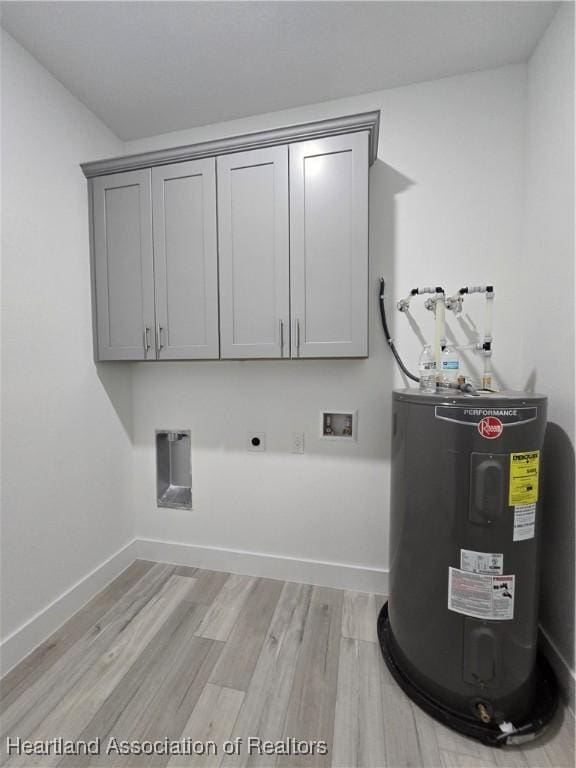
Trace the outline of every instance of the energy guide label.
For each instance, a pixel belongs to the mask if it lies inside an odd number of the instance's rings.
[[[539,465],[539,451],[529,451],[529,452],[510,453],[509,506],[535,504],[538,499]]]
[[[448,592],[448,610],[464,615],[482,619],[499,620],[513,620],[514,613],[515,575],[495,575],[475,573],[449,567]]]
[[[502,553],[486,553],[460,549],[460,566],[461,570],[470,572],[501,575],[503,572],[503,561],[504,557]]]
[[[536,503],[531,504],[514,506],[514,518],[513,541],[520,541],[534,538],[535,533]]]

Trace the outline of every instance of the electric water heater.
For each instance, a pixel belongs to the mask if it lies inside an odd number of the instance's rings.
[[[385,660],[403,689],[433,716],[471,736],[496,746],[536,734],[552,716],[556,703],[554,678],[544,660],[537,657],[540,530],[544,513],[541,502],[541,457],[546,421],[546,397],[509,391],[472,397],[453,390],[428,394],[409,389],[393,392],[392,466],[389,600],[379,619],[379,633]]]

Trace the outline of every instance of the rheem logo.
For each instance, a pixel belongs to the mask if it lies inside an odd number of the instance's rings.
[[[503,429],[503,424],[501,420],[494,416],[485,416],[478,424],[478,430],[481,436],[488,439],[495,439],[501,436]]]

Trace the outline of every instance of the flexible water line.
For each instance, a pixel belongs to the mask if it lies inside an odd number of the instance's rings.
[[[396,348],[393,340],[390,334],[387,322],[384,299],[385,285],[385,281],[383,277],[379,277],[380,286],[379,295],[379,304],[382,324],[386,340],[402,372],[410,379],[418,383],[419,383],[420,379],[409,371],[404,364]]]

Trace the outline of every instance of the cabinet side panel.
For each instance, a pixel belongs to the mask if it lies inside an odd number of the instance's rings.
[[[95,363],[100,360],[98,344],[98,319],[97,296],[96,258],[94,236],[94,183],[93,179],[88,179],[87,189],[88,209],[89,242],[90,252],[90,278],[91,300],[92,333],[93,345],[93,356]]]

